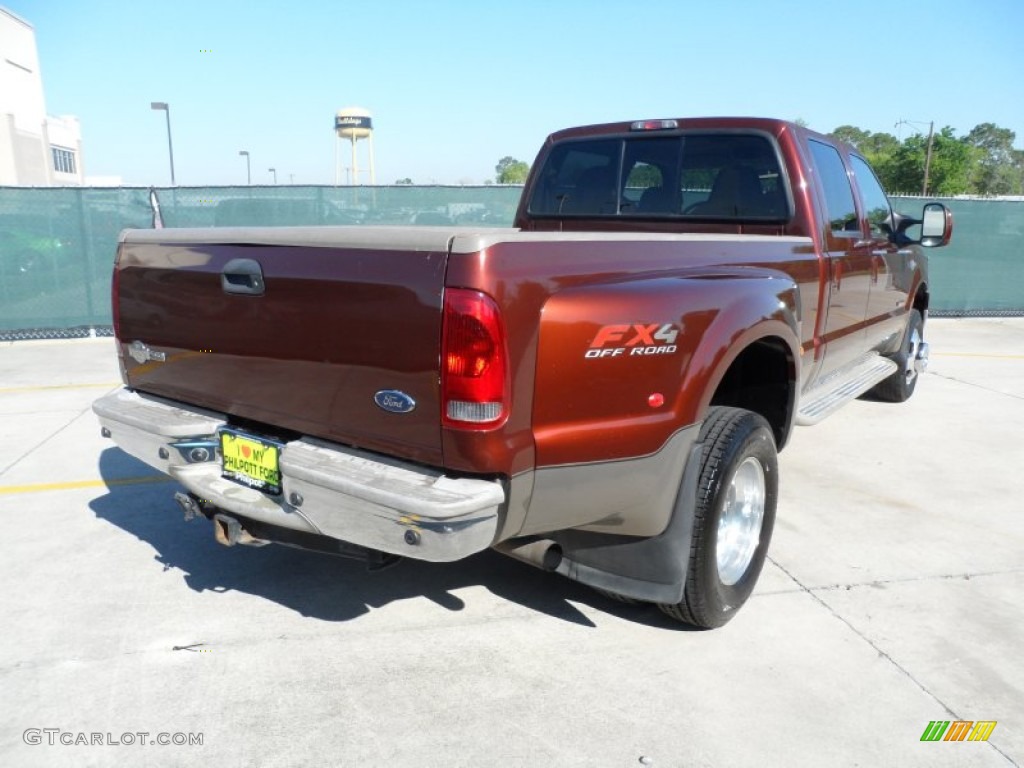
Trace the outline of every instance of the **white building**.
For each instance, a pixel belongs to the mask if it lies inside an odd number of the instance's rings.
[[[47,117],[34,30],[33,26],[5,8],[0,7],[0,185],[47,186],[81,185],[84,180],[80,125],[74,116]]]

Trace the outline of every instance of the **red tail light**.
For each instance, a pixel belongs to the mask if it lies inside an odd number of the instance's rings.
[[[441,369],[442,421],[445,426],[464,427],[496,427],[506,419],[508,410],[507,357],[504,331],[497,305],[490,297],[478,291],[463,289],[446,289],[444,301],[442,353]]]

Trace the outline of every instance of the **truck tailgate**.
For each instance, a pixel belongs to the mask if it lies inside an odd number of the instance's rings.
[[[429,228],[319,227],[315,228],[135,230],[122,234],[117,267],[120,351],[129,387],[223,412],[241,419],[437,464],[441,455],[439,376],[442,294],[451,231]],[[374,404],[376,393],[396,389],[416,403],[411,412],[397,413]]]

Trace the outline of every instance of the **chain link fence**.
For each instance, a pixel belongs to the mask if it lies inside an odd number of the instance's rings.
[[[110,274],[119,231],[125,228],[150,228],[156,220],[169,227],[324,225],[431,225],[510,226],[521,191],[519,187],[399,186],[384,187],[277,186],[142,188],[0,188],[0,340],[106,335],[110,333]],[[949,199],[944,201],[954,212],[955,230],[951,246],[930,252],[933,315],[1024,315],[1024,200]],[[895,208],[918,217],[925,199],[893,197]]]

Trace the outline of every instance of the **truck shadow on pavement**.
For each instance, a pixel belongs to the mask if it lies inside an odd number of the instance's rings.
[[[595,623],[573,604],[578,602],[633,622],[677,631],[691,629],[664,616],[654,606],[622,604],[556,574],[546,573],[489,550],[456,563],[436,564],[406,559],[382,571],[369,572],[364,563],[274,544],[263,547],[225,547],[215,542],[211,523],[201,518],[186,523],[172,497],[178,487],[120,449],[111,447],[100,454],[99,473],[107,484],[107,493],[89,503],[94,514],[151,546],[165,572],[181,571],[186,585],[197,592],[242,592],[265,598],[307,616],[327,621],[349,621],[396,600],[423,597],[450,611],[462,611],[466,603],[453,591],[479,585],[501,598],[558,619],[578,625],[594,627]],[[152,477],[154,482],[118,482],[128,478]]]

